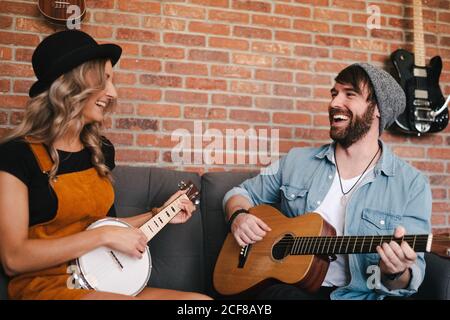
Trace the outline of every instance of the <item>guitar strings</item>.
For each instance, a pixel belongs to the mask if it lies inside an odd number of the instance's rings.
[[[275,243],[285,248],[289,247],[295,247],[303,249],[310,248],[318,248],[327,246],[328,251],[332,244],[334,249],[338,245],[339,241],[324,241],[304,240],[300,241],[290,240],[286,240]],[[387,243],[387,241],[382,241],[380,242],[371,240],[369,243],[369,239],[365,239],[368,241],[356,240],[358,241],[341,241],[340,248],[344,245],[348,248],[350,245],[354,246],[358,246],[358,248],[365,247],[371,247],[381,245],[381,243]],[[428,239],[417,239],[413,244],[409,243],[414,248],[421,246],[426,246],[428,243]],[[432,241],[435,243],[443,243],[448,242],[448,240],[442,239],[437,239]],[[399,239],[395,242],[399,243],[401,239]]]
[[[383,236],[372,236],[377,238],[375,242],[373,237],[369,243],[370,236],[363,237],[349,236],[344,236],[340,238],[334,237],[296,237],[301,240],[289,239],[280,240],[277,244],[282,249],[286,249],[290,247],[291,251],[295,250],[295,252],[312,251],[318,250],[322,247],[322,252],[323,252],[328,241],[328,245],[326,252],[330,250],[332,243],[333,247],[332,251],[335,251],[340,240],[341,243],[337,251],[341,251],[346,239],[345,251],[348,251],[348,247],[351,245],[354,247],[352,251],[354,252],[357,245],[359,250],[363,249],[367,246],[368,249],[373,250],[382,243],[376,243],[379,241],[383,243]],[[402,239],[397,239],[393,238],[390,240],[397,240],[396,242],[412,240],[416,237],[413,246],[415,248],[420,246],[424,246],[428,244],[428,234],[424,240],[425,235],[420,235],[414,236],[410,235],[405,237]],[[444,241],[437,238],[436,242]],[[323,240],[318,241],[318,239],[323,239],[326,238],[324,242]],[[331,239],[337,239],[334,241],[329,241]]]
[[[357,239],[360,240],[367,239],[371,239],[372,237],[375,239],[380,239],[384,238],[388,239],[390,238],[393,240],[414,240],[415,237],[418,240],[428,240],[429,235],[420,235],[412,236],[414,235],[406,236],[405,236],[401,238],[395,238],[391,235],[377,235],[357,236],[349,235],[347,236],[295,236],[289,239],[280,239],[280,241],[292,241],[306,239],[325,239],[329,240],[330,239],[334,239],[337,241],[341,241],[342,239],[347,240]]]
[[[308,245],[304,246],[300,245],[299,246],[291,245],[282,245],[277,248],[286,250],[289,249],[291,253],[300,253],[305,254],[322,253],[358,253],[357,251],[365,251],[360,253],[367,253],[376,252],[376,248],[379,244],[364,245],[357,248],[349,249],[347,245],[345,248],[345,251],[343,245],[338,248],[335,246],[333,246],[332,250],[330,245],[325,249],[325,244],[319,244],[318,247],[315,243],[315,245]],[[425,243],[416,243],[414,248],[427,245]]]
[[[291,239],[292,240],[282,242],[281,240],[279,243],[281,249],[287,249],[290,247],[291,254],[293,250],[296,253],[302,253],[306,251],[319,251],[324,253],[327,242],[319,242],[311,240],[306,242],[304,241],[297,242]],[[360,250],[366,247],[372,251],[380,244],[374,243],[373,240],[369,243],[366,243],[366,241],[347,242],[344,252],[348,252],[352,251],[355,252],[355,248],[349,251],[348,248],[350,244],[354,246],[361,245],[358,249]],[[413,247],[424,246],[428,244],[428,239],[419,239],[415,241]],[[345,241],[341,241],[340,247],[336,251],[336,246],[339,242],[335,240],[332,251],[340,252]],[[448,240],[438,238],[435,242],[443,242]],[[330,250],[332,243],[333,242],[329,242],[326,252]],[[326,238],[324,237],[309,237],[311,239]],[[399,241],[402,239],[394,239]]]
[[[291,239],[281,239],[276,243],[288,243],[298,241],[296,242],[313,241],[324,241],[320,239],[325,239],[325,241],[334,242],[340,242],[338,241],[345,242],[343,241],[362,243],[370,241],[401,241],[415,241],[413,240],[420,241],[428,241],[428,234],[427,236],[415,237],[417,238],[411,237],[404,237],[399,239],[387,236],[355,236],[330,237],[322,236],[324,237],[298,237]],[[439,239],[434,239],[431,241],[444,241]]]
[[[317,244],[323,245],[327,243],[327,242],[315,242],[311,241],[307,242],[296,242],[296,244],[293,240],[292,242],[277,242],[277,244],[286,245],[302,244],[302,245],[306,244],[310,246],[314,243],[315,247]],[[355,242],[348,242],[350,245],[350,243],[354,245],[355,244],[365,245],[369,245],[369,242],[362,241],[359,241]],[[416,241],[415,244],[425,244],[429,241]],[[337,244],[340,242],[328,242],[329,245],[333,244],[333,243]],[[372,242],[371,240],[372,246],[380,242]],[[381,243],[385,243],[387,242],[383,242]]]
[[[370,239],[362,240],[355,240],[355,241],[350,239],[350,241],[340,240],[333,241],[329,241],[325,240],[326,241],[302,240],[297,241],[295,240],[284,240],[276,242],[276,243],[281,244],[290,244],[295,242],[298,243],[321,243],[321,244],[329,242],[330,243],[337,243],[341,242],[344,243],[361,244],[372,242],[375,243],[380,242],[380,241],[375,241]],[[414,242],[417,243],[426,243],[429,241],[426,239],[418,239]],[[448,242],[448,240],[434,240],[431,242]],[[401,242],[401,239],[397,240],[398,239],[392,239],[397,243]],[[381,242],[382,243],[386,243],[389,241],[381,241]],[[411,241],[407,241],[405,242],[409,242]]]

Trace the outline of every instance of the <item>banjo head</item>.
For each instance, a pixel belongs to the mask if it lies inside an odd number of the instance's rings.
[[[97,291],[108,292],[127,295],[134,296],[141,292],[146,286],[151,274],[151,257],[148,245],[141,259],[132,257],[117,251],[112,250],[107,247],[99,247],[78,258],[76,262],[80,272],[80,283],[83,288],[89,289],[93,289]],[[104,226],[131,227],[127,223],[113,218],[107,218],[95,222],[86,229],[89,230]]]

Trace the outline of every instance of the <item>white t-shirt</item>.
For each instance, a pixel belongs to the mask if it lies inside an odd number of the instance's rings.
[[[333,182],[330,189],[319,207],[313,211],[318,213],[330,224],[335,228],[337,236],[342,236],[344,232],[345,213],[348,201],[345,203],[341,201],[343,194],[341,190],[338,173],[336,172]],[[336,260],[330,263],[329,268],[323,283],[322,286],[344,286],[348,284],[350,280],[350,277],[348,263],[348,255],[338,254]],[[344,192],[348,192],[355,184],[360,177],[361,176],[357,176],[349,180],[341,179]],[[346,196],[348,200],[350,199],[352,194],[361,184],[367,174],[372,171],[374,166],[366,171],[358,183]]]

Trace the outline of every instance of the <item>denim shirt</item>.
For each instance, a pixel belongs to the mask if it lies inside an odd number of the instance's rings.
[[[393,235],[395,227],[402,225],[408,234],[427,234],[431,232],[430,224],[432,201],[431,191],[427,178],[416,169],[393,154],[389,147],[380,140],[382,154],[371,174],[366,176],[349,199],[345,216],[344,235]],[[269,174],[261,174],[245,181],[240,185],[227,192],[223,200],[224,205],[231,196],[238,194],[247,197],[253,205],[280,203],[282,213],[289,217],[293,217],[314,211],[322,202],[330,188],[337,170],[334,161],[334,143],[317,148],[295,148],[268,168]],[[368,278],[373,274],[366,269],[372,265],[378,265],[380,257],[377,252],[370,254],[349,254],[349,268],[351,279],[348,285],[339,288],[332,292],[331,299],[382,299],[386,296],[408,296],[416,292],[423,280],[425,269],[424,253],[419,253],[416,262],[411,266],[412,278],[406,289],[389,290],[380,281],[377,287],[372,289],[367,284]]]

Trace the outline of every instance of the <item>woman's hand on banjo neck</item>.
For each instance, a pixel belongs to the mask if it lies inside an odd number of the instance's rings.
[[[137,228],[152,217],[150,212],[128,219],[122,219],[134,227],[126,228],[114,226],[107,226],[99,227],[101,233],[101,237],[105,245],[110,248],[136,258],[142,258],[143,254],[147,245],[147,238],[141,230]],[[176,224],[180,224],[185,222],[190,219],[196,208],[194,204],[189,199],[181,199],[179,206],[181,210],[169,223]],[[157,213],[170,204],[183,194],[186,193],[186,190],[180,190],[175,193],[164,203],[162,207],[158,208]]]

